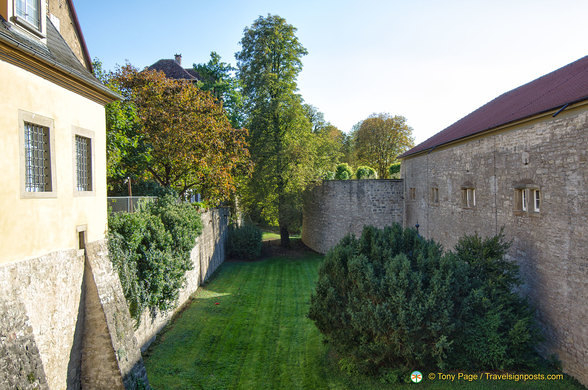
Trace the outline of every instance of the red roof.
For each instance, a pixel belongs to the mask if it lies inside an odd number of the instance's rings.
[[[402,158],[441,145],[482,132],[519,120],[562,107],[567,104],[577,102],[588,99],[588,55],[578,60],[526,84],[503,94],[496,98],[400,156]]]

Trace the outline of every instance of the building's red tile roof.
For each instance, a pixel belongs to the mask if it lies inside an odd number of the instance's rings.
[[[588,99],[588,55],[578,60],[526,84],[503,94],[448,127],[400,156],[402,158],[441,145],[482,132],[519,120],[562,107],[567,104],[577,102]]]
[[[184,69],[176,60],[172,59],[162,59],[147,68],[151,70],[163,71],[167,78],[175,79],[180,80],[187,80],[195,82],[201,79],[197,72],[192,69]]]

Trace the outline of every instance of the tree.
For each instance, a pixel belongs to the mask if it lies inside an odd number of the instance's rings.
[[[238,176],[249,172],[250,164],[246,139],[247,129],[236,129],[231,126],[223,109],[209,93],[188,82],[166,78],[163,72],[141,71],[127,64],[111,74],[109,82],[124,98],[125,112],[131,113],[126,122],[111,121],[108,131],[131,143],[123,148],[125,157],[117,161],[123,168],[156,181],[162,186],[174,189],[182,195],[189,190],[200,191],[212,204],[227,200],[236,188]]]
[[[413,146],[414,142],[412,135],[412,128],[408,125],[405,117],[386,113],[373,114],[359,124],[354,133],[354,145],[357,155],[358,161],[363,164],[375,167],[379,177],[384,178],[388,177],[388,168],[392,162],[394,162],[399,155]]]
[[[359,166],[356,171],[356,178],[360,180],[363,179],[377,179],[377,175],[376,171],[372,168],[368,166]]]
[[[296,79],[302,68],[301,57],[308,53],[295,36],[296,29],[276,14],[256,19],[251,27],[245,28],[241,43],[241,51],[236,54],[238,73],[246,103],[250,133],[250,148],[255,167],[245,198],[250,210],[271,223],[276,221],[279,226],[282,246],[289,246],[289,227],[299,214],[301,200],[300,193],[311,178],[314,154],[312,142],[311,124],[304,110],[301,97],[296,94],[297,88]]]
[[[205,64],[194,64],[194,70],[201,76],[202,80],[198,82],[198,86],[203,90],[211,92],[213,96],[221,102],[233,127],[238,128],[243,127],[245,120],[243,110],[243,98],[239,88],[238,81],[234,74],[236,69],[229,64],[221,61],[221,56],[214,51],[210,53],[210,60]]]

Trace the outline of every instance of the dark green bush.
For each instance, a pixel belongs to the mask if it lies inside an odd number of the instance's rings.
[[[195,244],[196,237],[201,233],[202,227],[199,214],[195,208],[188,204],[177,203],[175,197],[167,195],[154,202],[142,204],[135,213],[118,213],[109,215],[109,248],[111,261],[118,272],[131,315],[138,323],[141,313],[146,309],[166,311],[172,308],[185,281],[185,272],[192,268],[190,253]]]
[[[376,170],[368,166],[359,166],[356,171],[356,178],[359,179],[377,179],[377,175]]]
[[[262,233],[260,229],[252,225],[244,225],[240,227],[231,226],[229,229],[227,247],[228,256],[239,259],[252,260],[257,258],[261,255],[262,243]]]
[[[342,163],[337,165],[335,175],[335,179],[338,180],[348,180],[352,178],[353,172],[350,166],[346,163]]]
[[[311,297],[310,316],[326,339],[345,360],[347,365],[351,362],[362,372],[383,374],[392,370],[414,367],[448,369],[502,369],[531,364],[537,336],[532,327],[532,314],[525,302],[511,291],[516,283],[516,266],[503,259],[508,245],[503,242],[501,235],[485,241],[476,236],[463,238],[454,253],[443,253],[441,246],[432,241],[423,239],[412,229],[402,229],[398,224],[381,230],[367,226],[359,239],[347,236],[328,253],[320,269],[316,290]]]

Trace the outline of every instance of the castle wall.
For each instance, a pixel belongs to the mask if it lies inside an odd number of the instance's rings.
[[[325,253],[342,239],[345,235],[350,234],[360,235],[365,225],[380,227],[388,226],[394,223],[403,223],[403,187],[402,180],[334,180],[324,182],[306,193],[303,212],[302,241],[310,248],[320,253]]]
[[[190,297],[204,281],[208,279],[223,262],[226,256],[225,249],[228,231],[229,209],[213,209],[201,214],[203,229],[202,233],[196,240],[196,244],[191,253],[191,257],[194,268],[186,273],[186,283],[180,292],[176,309],[167,313],[158,312],[153,318],[148,309],[143,313],[139,327],[135,331],[135,335],[141,350],[146,350],[155,339],[157,335],[172,318],[174,314],[180,310],[184,304],[189,303]]]
[[[148,384],[139,348],[133,333],[132,323],[117,274],[112,269],[105,240],[87,243],[86,250],[64,250],[0,266],[0,352],[0,388],[43,389],[122,388],[123,382],[129,389],[139,378],[143,383]]]
[[[508,256],[518,263],[524,283],[522,291],[538,310],[538,317],[547,339],[542,351],[545,355],[556,354],[563,364],[563,370],[588,384],[588,308],[588,192],[588,111],[585,106],[566,110],[554,118],[548,116],[481,137],[404,159],[402,169],[406,198],[405,227],[419,223],[421,235],[435,239],[450,250],[462,235],[477,232],[483,236],[494,235],[503,227],[506,238],[513,243]],[[516,198],[516,188],[538,189],[540,194],[540,212],[532,212],[534,199],[529,199],[528,210],[523,212]],[[462,199],[462,188],[475,188],[476,206],[465,208]],[[433,201],[432,188],[438,188],[438,203]],[[414,188],[415,199],[410,198],[411,188]]]

